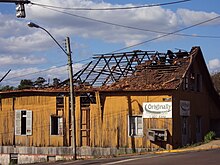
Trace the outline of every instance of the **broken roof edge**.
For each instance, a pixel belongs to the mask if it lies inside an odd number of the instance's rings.
[[[193,61],[194,58],[195,60],[195,58],[199,51],[200,53],[201,51],[201,55],[202,53],[200,46],[193,46],[191,49],[190,53],[189,51],[190,60],[189,64],[187,68],[182,76],[182,77],[179,84],[176,88],[176,90],[180,87],[183,82],[184,79],[187,73],[192,65]]]
[[[142,91],[154,91],[175,90],[179,89],[179,88],[183,82],[183,80],[188,71],[192,65],[193,61],[198,54],[200,54],[202,57],[202,52],[199,46],[196,46],[192,47],[190,52],[189,53],[187,52],[189,55],[189,62],[187,62],[187,69],[185,69],[183,74],[181,73],[180,77],[173,80],[174,79],[169,79],[169,83],[173,81],[177,81],[173,87],[168,89],[164,88],[160,87],[162,86],[157,86],[157,88],[153,89],[147,88],[149,89],[140,88],[142,89],[137,89],[133,88],[129,89],[117,88],[118,87],[110,88],[102,88],[102,86],[97,87],[93,86],[79,88],[76,86],[75,85],[74,89],[76,93],[90,92],[94,92],[98,91],[103,92],[117,92],[124,91],[128,92],[129,91],[133,92]],[[21,90],[5,91],[1,91],[0,94],[12,93],[31,92],[35,92],[35,93],[39,92],[46,93],[44,92],[53,93],[58,93],[65,92],[65,93],[69,92],[69,87],[67,86],[63,88],[62,87],[56,88],[33,89],[25,89]],[[110,85],[114,84],[116,84],[119,82],[115,82]],[[126,78],[122,78],[122,79],[126,79],[127,77]],[[164,83],[167,82],[166,80]],[[132,77],[131,75],[130,77]]]
[[[208,80],[208,82],[206,84],[209,89],[210,89],[209,92],[210,90],[209,94],[211,94],[210,98],[211,96],[219,106],[220,108],[220,96],[216,89],[214,84],[213,82],[207,66],[205,60],[203,56],[203,54],[201,50],[202,49],[197,50],[201,52],[196,54],[200,54],[199,58],[200,57],[201,58],[200,62],[201,61],[203,66],[202,68],[200,64],[199,66],[206,71],[203,72],[205,73]]]
[[[173,53],[173,52],[169,50],[172,54],[176,54],[176,57],[172,59],[173,61],[171,65],[165,64],[165,63],[161,65],[159,62],[159,64],[151,63],[155,61],[154,60],[154,59],[146,61],[146,62],[141,64],[135,67],[140,67],[133,74],[127,77],[124,77],[118,81],[108,85],[102,86],[100,86],[100,91],[148,91],[169,90],[175,90],[179,88],[183,81],[183,79],[188,70],[192,64],[193,59],[197,52],[196,50],[200,49],[200,47],[192,47],[191,51],[189,52],[183,52],[181,51]],[[164,57],[169,56],[168,51],[167,54],[163,54],[166,56]],[[145,72],[147,73],[142,73]]]

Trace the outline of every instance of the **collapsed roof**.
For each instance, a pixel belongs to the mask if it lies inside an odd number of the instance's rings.
[[[155,90],[172,89],[176,89],[180,84],[184,75],[191,63],[191,60],[200,48],[195,46],[190,52],[183,51],[173,52],[169,50],[165,53],[161,53],[153,51],[143,51],[137,50],[132,52],[128,52],[112,54],[107,54],[98,56],[94,56],[94,61],[90,62],[87,66],[74,75],[74,84],[77,91],[84,90],[136,90]]]
[[[94,60],[89,63],[81,70],[74,75],[73,78],[75,92],[82,92],[105,91],[153,91],[158,90],[177,89],[181,83],[192,62],[192,60],[197,54],[201,53],[200,47],[193,47],[190,52],[183,51],[173,52],[169,50],[165,53],[160,53],[156,51],[145,51],[137,50],[132,52],[128,52],[111,54],[100,55],[94,56]],[[13,92],[46,92],[69,92],[69,79],[59,84],[60,85],[56,87],[49,87],[41,89],[37,88],[26,89],[22,90],[10,91]],[[0,94],[9,93],[9,91],[5,91]]]

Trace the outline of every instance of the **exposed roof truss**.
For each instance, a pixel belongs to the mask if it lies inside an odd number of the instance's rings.
[[[146,62],[147,61],[149,61],[151,66],[160,65],[158,66],[164,65],[169,66],[167,65],[172,65],[172,60],[177,56],[182,56],[184,53],[184,56],[188,54],[187,52],[174,53],[170,51],[167,51],[167,53],[160,53],[153,51],[144,51],[136,50],[138,51],[129,52],[117,53],[113,54],[97,55],[93,57],[94,60],[89,63],[81,70],[74,75],[74,83],[79,85],[94,86],[102,86],[108,84],[110,84],[116,82],[120,79],[131,75],[137,70],[136,66]]]

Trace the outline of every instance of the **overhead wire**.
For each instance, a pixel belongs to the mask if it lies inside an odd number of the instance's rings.
[[[192,28],[200,25],[203,24],[207,23],[220,18],[220,16],[216,16],[216,17],[200,22],[184,28],[180,29],[164,35],[153,38],[139,43],[128,46],[117,50],[112,51],[111,53],[112,53],[124,50],[130,48],[140,45],[153,41],[159,39],[163,38],[176,33]]]
[[[119,24],[117,23],[109,22],[101,20],[88,17],[79,15],[77,14],[75,14],[63,11],[51,8],[50,7],[40,6],[40,7],[53,11],[64,14],[75,17],[88,20],[90,21],[97,22],[104,24],[115,26],[116,26],[129,29],[142,31],[154,33],[163,34],[170,34],[170,33],[154,30],[140,28],[126,25]],[[189,34],[183,34],[177,33],[173,33],[173,35],[182,36],[191,37],[204,38],[208,38],[219,39],[220,37],[220,36],[201,35]]]
[[[32,5],[36,5],[50,10],[65,14],[72,16],[97,22],[114,26],[118,26],[124,28],[149,32],[161,34],[165,34],[164,35],[147,40],[136,44],[119,49],[115,50],[110,53],[112,53],[123,50],[140,45],[165,37],[171,35],[185,36],[192,37],[211,38],[220,38],[220,36],[199,35],[189,34],[183,34],[177,33],[184,30],[200,25],[214,20],[219,18],[220,16],[201,22],[185,28],[169,33],[153,30],[139,28],[125,25],[114,23],[96,19],[91,18],[70,13],[63,11],[58,10],[52,8],[67,9],[53,6],[45,5],[31,2]],[[14,78],[23,77],[29,75],[35,74],[48,71],[49,70],[54,69],[65,66],[66,65],[62,65],[55,68],[51,68],[27,74],[9,78],[5,80],[9,80]],[[179,3],[189,1],[191,0],[184,0],[182,1],[177,1],[168,3],[156,4],[158,6],[166,5],[171,4]],[[140,8],[142,6],[136,6],[136,8]],[[78,62],[86,61],[84,60],[82,60]],[[154,6],[149,6],[148,4],[148,7],[152,7]],[[147,7],[146,5],[145,7]],[[85,59],[87,60],[89,59]]]
[[[30,73],[21,75],[8,78],[5,79],[5,81],[8,80],[10,80],[23,77],[36,74],[45,72],[59,68],[66,66],[68,65],[66,64],[58,66],[55,67],[42,70]],[[77,61],[73,62],[73,64],[80,63],[80,62],[89,61],[87,60],[92,59],[92,57],[89,57],[89,58]]]
[[[135,9],[146,8],[160,6],[172,5],[175,4],[187,2],[192,0],[179,0],[181,1],[177,1],[162,3],[155,4],[143,5],[135,6],[121,7],[117,7],[101,8],[86,8],[80,7],[82,8],[78,7],[65,7],[50,5],[41,4],[41,3],[30,2],[31,5],[36,5],[44,7],[48,7],[57,9],[72,10],[81,10],[81,11],[85,10],[89,11],[88,10],[92,11],[97,10],[126,10]]]
[[[45,72],[51,70],[52,70],[66,66],[68,65],[66,64],[64,65],[62,65],[51,68],[46,69],[34,72],[30,73],[17,76],[5,79],[6,80],[11,80],[11,79],[23,77],[31,75],[40,73]]]

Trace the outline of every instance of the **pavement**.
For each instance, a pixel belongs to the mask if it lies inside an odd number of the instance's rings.
[[[202,144],[197,146],[191,146],[179,149],[169,150],[154,152],[157,154],[163,153],[176,152],[180,152],[195,151],[207,150],[216,149],[220,149],[220,141],[219,139],[217,140],[213,140],[207,143]]]

